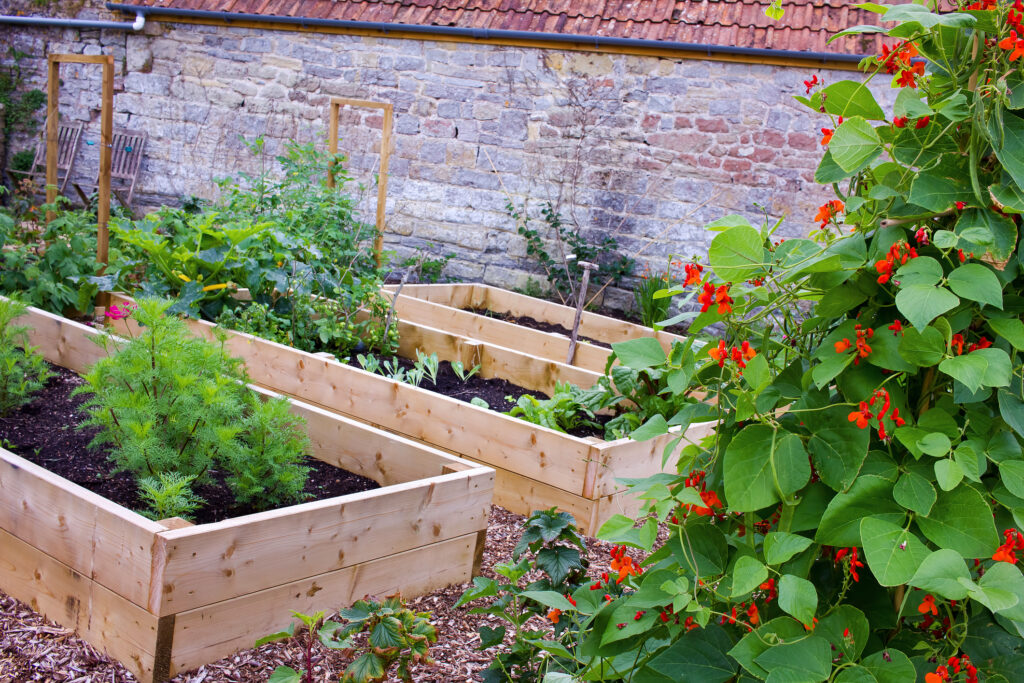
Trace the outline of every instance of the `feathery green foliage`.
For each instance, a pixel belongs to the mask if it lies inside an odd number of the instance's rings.
[[[82,425],[101,427],[91,446],[109,444],[116,468],[134,473],[139,479],[172,472],[202,483],[212,481],[214,469],[223,474],[238,503],[250,503],[265,508],[300,500],[307,470],[298,464],[309,444],[300,427],[301,419],[289,415],[286,399],[262,400],[246,386],[247,379],[241,360],[230,356],[223,346],[190,336],[182,319],[163,315],[171,303],[153,299],[143,299],[134,315],[142,327],[140,334],[126,343],[102,339],[111,355],[95,364],[85,377],[87,383],[75,391],[90,395],[83,405],[89,416]]]
[[[30,401],[32,394],[42,388],[51,374],[47,368],[44,361],[27,342],[27,327],[12,325],[13,321],[25,312],[25,305],[15,300],[0,298],[0,417]]]

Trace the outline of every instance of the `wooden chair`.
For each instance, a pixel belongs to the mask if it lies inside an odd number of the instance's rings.
[[[58,190],[63,194],[71,175],[81,138],[83,123],[71,124],[60,123],[58,127],[58,158],[57,162],[58,180]],[[27,176],[35,179],[45,186],[46,180],[46,126],[44,125],[42,134],[36,146],[33,162],[29,172],[8,169],[9,174]]]
[[[111,191],[123,207],[133,214],[132,203],[148,135],[145,131],[115,129],[112,136],[111,175]],[[88,197],[78,184],[73,184],[84,203],[88,204]],[[98,178],[92,187],[93,192],[98,186]]]

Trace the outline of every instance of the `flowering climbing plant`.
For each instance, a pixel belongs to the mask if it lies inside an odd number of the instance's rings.
[[[808,239],[773,239],[778,224],[756,227],[737,215],[715,221],[706,265],[672,293],[699,293],[689,335],[715,334],[692,344],[694,362],[673,366],[664,394],[706,397],[702,403],[685,403],[676,416],[655,415],[633,433],[636,440],[682,429],[663,455],[677,472],[628,482],[645,503],[638,519],[616,516],[599,531],[606,540],[650,552],[610,600],[559,606],[559,617],[580,624],[578,642],[551,645],[548,680],[693,681],[1018,681],[1024,659],[1024,580],[1019,565],[1024,549],[1024,331],[1019,217],[1024,211],[1024,5],[1001,1],[973,3],[866,4],[886,27],[858,26],[845,33],[885,33],[888,47],[862,64],[870,84],[896,88],[894,106],[883,108],[863,81],[824,82],[817,73],[795,87],[798,100],[824,117],[824,155],[814,177],[836,193],[814,217]],[[686,429],[696,420],[714,420],[714,434],[690,441]],[[615,352],[654,347],[639,339]],[[667,541],[655,544],[658,529],[667,529]]]

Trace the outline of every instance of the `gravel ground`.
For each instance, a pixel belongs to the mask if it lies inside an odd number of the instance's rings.
[[[69,683],[124,683],[136,680],[124,667],[78,638],[70,631],[47,620],[22,603],[0,592],[0,681],[11,683],[38,681]],[[430,648],[435,665],[418,667],[412,675],[417,682],[450,682],[479,680],[477,673],[489,663],[489,654],[477,651],[479,625],[497,626],[496,620],[488,615],[470,615],[467,608],[453,608],[468,583],[438,590],[409,602],[413,609],[433,612],[432,620],[438,631],[438,642]],[[276,667],[283,664],[298,669],[301,665],[300,648],[290,642],[271,644],[245,651],[174,677],[174,683],[233,683],[265,681]],[[524,517],[492,505],[481,573],[492,576],[491,568],[497,563],[509,561],[520,534]],[[314,664],[314,681],[336,681],[350,659],[331,651]],[[586,538],[592,577],[608,569],[611,544]],[[276,631],[287,623],[287,615],[267,614],[266,633]]]

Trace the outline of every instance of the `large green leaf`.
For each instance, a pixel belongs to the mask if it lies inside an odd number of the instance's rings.
[[[995,334],[1005,339],[1018,351],[1024,350],[1024,323],[1018,318],[989,318],[986,322]]]
[[[897,310],[916,328],[921,331],[934,319],[958,305],[960,301],[958,297],[948,290],[941,287],[925,285],[911,285],[901,288],[896,297]]]
[[[741,556],[737,561],[732,570],[732,596],[737,597],[750,593],[768,578],[768,570],[762,563],[750,556]]]
[[[765,536],[763,545],[766,562],[770,565],[780,564],[788,560],[811,545],[812,540],[804,536],[785,532],[770,532]]]
[[[884,120],[886,115],[877,103],[867,84],[859,81],[842,80],[825,87],[821,92],[820,98],[824,100],[825,112],[837,116],[848,118],[859,116],[865,119]]]
[[[945,351],[945,342],[941,332],[930,325],[921,330],[911,327],[904,329],[900,338],[898,350],[902,358],[911,364],[921,367],[929,367],[939,363]]]
[[[1011,218],[1003,216],[989,209],[971,209],[963,211],[955,227],[955,233],[961,237],[960,246],[965,253],[974,253],[978,258],[987,253],[996,261],[1002,261],[1010,258],[1017,244],[1017,230],[1016,225]],[[986,244],[972,243],[973,237],[970,231],[975,228],[981,228],[989,237],[990,241]]]
[[[1013,113],[1007,112],[1001,117],[992,117],[989,124],[990,138],[993,142],[993,149],[1004,170],[1010,175],[1018,186],[1024,187],[1024,121]],[[997,127],[1000,121],[1002,125],[1002,131]]]
[[[981,383],[984,387],[1004,387],[1009,386],[1012,376],[1011,361],[1009,356],[1003,349],[995,347],[977,349],[968,355],[983,358],[987,365]]]
[[[699,577],[724,573],[728,559],[728,541],[720,529],[701,519],[689,518],[682,530],[683,539],[676,535],[672,535],[667,543],[677,562]]]
[[[832,667],[832,652],[828,641],[815,635],[813,635],[796,641],[773,646],[754,659],[757,664],[769,672],[768,681],[792,683],[816,683],[827,679]]]
[[[908,657],[901,651],[896,649],[885,649],[868,656],[861,661],[861,665],[870,671],[879,683],[905,683],[916,680],[917,676],[915,667]]]
[[[752,674],[762,679],[767,678],[769,672],[755,662],[757,657],[772,647],[773,643],[803,637],[806,633],[805,628],[797,621],[788,617],[778,617],[763,624],[740,640],[728,653],[739,662],[741,666]]]
[[[982,386],[988,366],[987,360],[981,355],[975,352],[944,359],[939,365],[939,370],[959,381],[972,392],[976,392]]]
[[[817,543],[839,547],[851,547],[860,545],[860,521],[866,517],[874,517],[895,524],[899,523],[906,517],[906,512],[892,500],[891,491],[894,483],[884,478],[868,475],[861,475],[854,483],[848,492],[838,494],[831,500],[822,516],[814,538]]]
[[[903,474],[897,482],[893,489],[893,497],[900,505],[921,515],[927,515],[938,498],[936,492],[929,479],[909,470]]]
[[[713,238],[708,254],[709,262],[718,277],[726,281],[739,282],[758,276],[764,269],[764,253],[763,240],[759,232],[752,227],[745,225],[738,225],[725,230]]]
[[[974,263],[966,263],[953,270],[949,275],[947,280],[951,290],[961,298],[991,305],[1002,310],[1002,287],[992,270],[982,265]]]
[[[1012,494],[1024,499],[1024,461],[1020,460],[1003,460],[999,465],[1000,476],[1003,483]]]
[[[799,437],[791,433],[777,430],[765,425],[752,425],[745,428],[734,437],[727,447],[723,464],[726,503],[732,511],[751,511],[766,507],[794,493],[805,485],[810,477],[810,467],[807,454]]]
[[[848,419],[849,407],[834,406],[822,411],[809,412],[802,418],[811,434],[807,445],[816,469],[823,482],[837,491],[845,491],[854,481],[866,457],[870,440],[869,430],[861,429]]]
[[[611,344],[612,348],[622,365],[635,369],[646,369],[664,364],[666,360],[666,354],[659,341],[652,337],[641,337]]]
[[[939,547],[953,549],[967,559],[990,557],[995,551],[999,541],[991,510],[981,493],[967,485],[962,485],[951,491],[940,493],[937,501],[929,515],[917,517],[917,523],[924,535]]]
[[[779,581],[779,607],[805,625],[811,627],[818,605],[818,596],[814,585],[808,580],[789,574],[784,574]]]
[[[924,172],[917,175],[912,183],[908,201],[931,211],[941,212],[951,209],[957,201],[968,202],[973,200],[974,194],[966,178],[959,181],[942,175]]]
[[[939,549],[925,558],[908,583],[913,586],[930,593],[934,593],[949,600],[963,600],[967,595],[967,588],[960,578],[970,582],[971,576],[964,560],[959,553],[950,549]]]
[[[858,660],[868,642],[871,629],[868,620],[860,609],[848,604],[839,604],[828,615],[822,618],[814,631],[815,635],[824,638],[830,642],[836,653],[842,653],[843,661],[849,662]]]
[[[848,119],[836,129],[829,145],[829,150],[833,159],[837,165],[845,171],[852,171],[875,158],[881,153],[882,149],[881,141],[873,127],[862,117],[856,116]]]
[[[1024,622],[1024,577],[1016,566],[1006,562],[995,562],[981,578],[978,583],[983,590],[995,588],[1012,594],[1018,599],[1013,605],[1000,607],[996,609],[1001,615],[1017,622]]]
[[[861,521],[861,539],[868,565],[879,584],[883,586],[895,586],[905,583],[912,577],[921,563],[929,554],[928,550],[918,538],[908,531],[883,519],[868,517]]]
[[[725,654],[731,644],[720,628],[710,628],[691,630],[652,659],[647,665],[652,670],[680,683],[722,683],[732,678],[737,670],[737,665]]]

